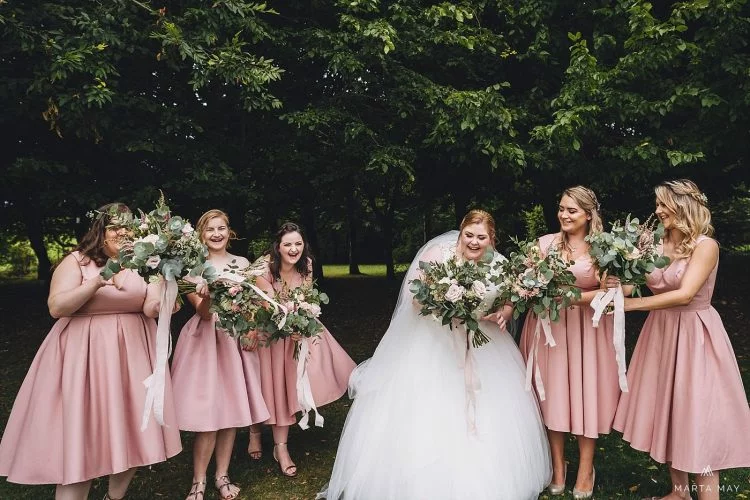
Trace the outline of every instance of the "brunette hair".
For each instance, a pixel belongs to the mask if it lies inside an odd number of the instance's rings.
[[[312,274],[312,265],[313,257],[308,242],[302,229],[298,224],[291,222],[285,222],[278,230],[272,243],[269,252],[269,269],[272,276],[276,280],[280,279],[281,259],[280,246],[282,237],[287,234],[297,232],[301,236],[304,246],[301,257],[294,266],[297,272],[305,279]]]
[[[122,203],[117,202],[104,205],[96,210],[90,227],[86,234],[80,240],[74,251],[79,251],[83,257],[89,259],[94,262],[97,266],[101,267],[105,265],[109,257],[104,251],[105,235],[107,228],[112,226],[113,222],[117,222],[117,216],[121,214],[130,214],[131,212],[128,206]]]

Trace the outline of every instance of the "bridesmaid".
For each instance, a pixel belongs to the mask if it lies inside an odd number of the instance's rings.
[[[683,179],[663,183],[656,187],[656,213],[666,230],[662,252],[672,260],[668,268],[652,272],[647,279],[654,296],[625,299],[625,311],[646,310],[650,312],[641,332],[633,354],[628,375],[629,393],[624,393],[618,405],[614,426],[635,449],[648,452],[656,462],[669,464],[673,490],[664,499],[690,498],[689,473],[693,473],[699,500],[719,499],[719,470],[750,466],[750,410],[733,349],[720,317],[711,304],[718,266],[719,246],[712,236],[711,216],[705,196],[692,181]]]
[[[196,432],[193,448],[193,482],[186,500],[202,500],[205,493],[207,468],[214,451],[216,459],[215,487],[223,500],[236,499],[240,490],[227,476],[237,428],[266,420],[269,415],[262,397],[258,365],[247,371],[237,341],[215,327],[215,316],[209,310],[211,302],[207,286],[203,283],[198,285],[196,292],[188,295],[188,299],[197,312],[185,325],[180,333],[172,363],[172,375],[177,422],[180,430]],[[210,264],[220,272],[233,265],[241,269],[249,266],[247,258],[231,255],[227,250],[230,240],[237,237],[229,225],[229,218],[222,210],[212,209],[203,214],[197,222],[196,229],[203,243],[208,247]],[[249,352],[245,356],[257,358],[257,353]]]
[[[26,484],[57,484],[55,498],[59,500],[85,500],[93,478],[109,475],[109,484],[105,500],[117,500],[124,497],[137,467],[161,462],[181,452],[181,445],[173,408],[170,376],[166,376],[164,418],[165,426],[160,426],[152,416],[144,432],[139,429],[147,391],[142,381],[152,374],[155,349],[156,324],[160,303],[160,284],[148,284],[133,271],[125,269],[106,282],[99,274],[107,259],[117,254],[126,229],[117,224],[131,213],[124,204],[114,203],[100,208],[90,228],[74,251],[63,259],[53,273],[48,300],[49,314],[58,319],[39,349],[15,400],[0,446],[0,475],[7,476],[10,482]]]
[[[297,372],[297,361],[293,360],[294,340],[288,338],[258,349],[260,359],[262,391],[271,416],[267,423],[271,425],[274,442],[273,458],[278,462],[282,474],[288,477],[296,477],[297,469],[287,449],[289,426],[295,423],[295,413],[301,410],[296,388]],[[313,281],[312,256],[301,229],[297,224],[287,222],[281,226],[271,247],[266,274],[258,278],[258,286],[269,294],[281,293]],[[325,327],[316,341],[310,344],[310,352],[306,368],[309,378],[314,402],[318,408],[338,399],[346,392],[349,377],[355,366],[354,362],[335,340]],[[260,450],[260,428],[254,425],[251,429],[251,446],[256,445],[256,450]]]
[[[551,331],[556,344],[553,348],[545,342],[545,335],[535,336],[538,319],[533,313],[527,316],[522,332],[520,345],[524,359],[540,372],[542,384],[536,387],[552,453],[553,477],[548,489],[551,495],[564,494],[567,472],[564,450],[566,432],[575,435],[578,442],[580,460],[573,495],[575,499],[592,497],[595,479],[593,463],[596,441],[599,435],[610,432],[620,392],[617,366],[613,341],[613,316],[603,316],[597,329],[592,326],[593,310],[588,306],[601,287],[596,268],[588,253],[589,245],[584,241],[587,235],[603,230],[599,204],[594,191],[582,186],[576,186],[564,190],[558,208],[559,232],[542,236],[538,244],[545,255],[553,247],[574,263],[569,269],[576,277],[576,286],[581,289],[582,297],[575,305],[561,312],[559,320],[551,323]]]

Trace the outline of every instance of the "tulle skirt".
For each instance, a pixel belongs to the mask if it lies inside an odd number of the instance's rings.
[[[471,350],[474,359],[467,358],[466,335],[462,330],[451,330],[429,319],[413,314],[391,326],[371,359],[359,366],[350,381],[355,399],[345,423],[329,485],[318,497],[340,500],[435,499],[502,499],[513,500],[536,499],[552,477],[546,432],[534,394],[524,390],[524,364],[513,339],[494,325],[482,322],[482,329],[492,339],[487,345]],[[471,373],[475,374],[481,387],[470,390]]]

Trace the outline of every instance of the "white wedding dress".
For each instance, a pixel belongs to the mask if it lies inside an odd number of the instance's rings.
[[[390,325],[372,357],[357,368],[350,379],[350,394],[355,398],[344,426],[329,484],[317,497],[334,500],[535,500],[551,479],[551,464],[547,436],[534,395],[524,390],[525,368],[518,348],[510,335],[490,322],[480,322],[481,329],[492,341],[478,348],[467,349],[466,334],[463,328],[451,330],[429,317],[421,316],[409,290],[409,281],[417,276],[418,262],[452,258],[459,232],[453,231],[436,238],[420,250],[407,273]]]

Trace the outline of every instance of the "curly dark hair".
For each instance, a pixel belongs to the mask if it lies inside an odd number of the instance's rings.
[[[285,222],[277,232],[269,250],[269,269],[274,279],[279,281],[280,277],[281,259],[280,248],[281,240],[284,235],[295,232],[299,233],[302,238],[304,245],[302,254],[294,267],[305,279],[311,274],[313,256],[310,250],[308,242],[303,231],[299,225],[291,222]]]
[[[104,205],[95,211],[95,216],[87,233],[81,239],[75,250],[80,252],[84,257],[89,259],[97,265],[101,267],[105,265],[109,257],[104,251],[105,232],[115,214],[122,214],[131,212],[128,206],[122,203],[117,202]]]

